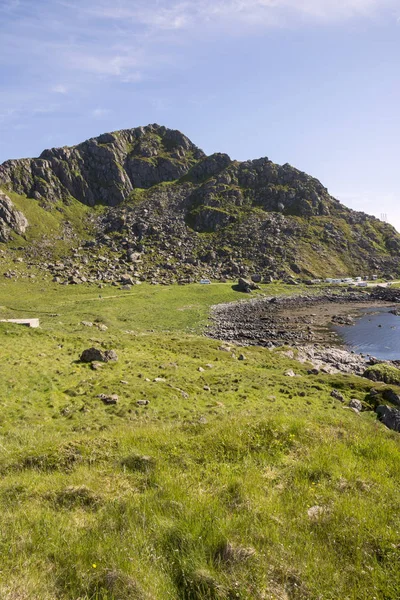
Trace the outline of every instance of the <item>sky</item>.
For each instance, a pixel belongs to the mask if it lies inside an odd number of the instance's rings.
[[[207,153],[225,152],[235,159],[244,160],[267,156],[276,163],[288,163],[318,178],[338,200],[355,209],[386,218],[400,230],[399,144],[400,140],[400,0],[113,0],[0,0],[0,163],[8,159],[39,155],[45,148],[76,144],[100,133],[154,123],[180,130]]]

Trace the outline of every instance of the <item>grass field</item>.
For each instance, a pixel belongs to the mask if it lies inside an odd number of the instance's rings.
[[[400,596],[400,437],[377,422],[373,412],[356,414],[329,395],[334,387],[347,397],[364,400],[369,388],[384,386],[354,376],[308,375],[306,366],[289,359],[284,350],[231,347],[203,336],[211,304],[236,300],[239,296],[226,284],[161,287],[142,285],[125,292],[113,287],[59,286],[38,281],[5,281],[0,284],[0,318],[40,317],[40,330],[0,323],[1,362],[0,367],[0,598],[6,600],[298,600],[397,600]],[[79,361],[80,352],[91,346],[116,350],[119,359],[95,370]],[[293,288],[267,286],[265,294],[293,293]],[[106,405],[97,396],[118,394],[117,405]],[[291,368],[298,377],[284,375]]]

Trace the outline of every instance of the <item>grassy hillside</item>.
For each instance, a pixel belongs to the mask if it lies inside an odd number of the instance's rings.
[[[0,284],[0,318],[41,317],[41,329],[33,330],[15,325],[0,323],[1,362],[0,369],[0,475],[0,597],[5,600],[228,600],[239,599],[398,600],[400,587],[398,564],[400,556],[400,437],[376,422],[374,413],[355,414],[329,395],[334,387],[347,397],[364,400],[369,388],[382,386],[353,376],[307,375],[307,367],[289,359],[284,351],[233,348],[201,336],[211,304],[238,299],[229,285],[174,287],[137,286],[127,293],[112,287],[96,290],[83,286],[58,286],[41,282],[8,281]],[[103,364],[97,371],[78,361],[81,351],[90,346],[117,350],[119,362]],[[107,406],[97,396],[101,394],[119,394],[118,404]],[[268,294],[292,290],[269,286]],[[293,369],[298,377],[286,377],[286,370]]]

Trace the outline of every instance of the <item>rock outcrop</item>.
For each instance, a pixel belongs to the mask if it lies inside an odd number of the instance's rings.
[[[385,426],[394,431],[400,432],[400,411],[394,408],[388,407],[390,406],[381,405],[377,407],[376,411],[378,418]]]
[[[7,161],[0,166],[0,185],[10,186],[15,192],[38,200],[55,201],[72,197],[87,205],[93,206],[100,203],[115,206],[127,199],[134,188],[148,188],[161,182],[172,181],[186,174],[196,161],[205,155],[181,133],[156,125],[104,134],[73,147],[55,148],[43,151],[39,158]]]
[[[12,232],[14,232],[20,235],[24,235],[28,226],[28,222],[23,213],[17,210],[9,197],[0,191],[0,242],[5,242],[9,240]]]

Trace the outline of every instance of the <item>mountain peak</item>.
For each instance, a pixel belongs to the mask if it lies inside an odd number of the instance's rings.
[[[364,214],[347,209],[331,196],[320,181],[288,164],[278,165],[266,157],[243,162],[232,161],[227,154],[217,153],[207,156],[181,132],[156,124],[104,133],[72,147],[53,148],[43,151],[39,158],[7,161],[0,166],[0,188],[36,200],[40,206],[50,212],[61,203],[70,204],[74,199],[90,207],[100,204],[108,207],[98,232],[100,244],[109,239],[102,234],[121,237],[133,252],[142,252],[147,248],[152,248],[168,272],[173,264],[212,262],[215,270],[207,273],[211,276],[244,275],[249,265],[273,277],[280,277],[289,272],[309,275],[336,274],[378,270],[390,273],[399,272],[400,237],[392,227]],[[111,241],[113,252],[119,248]]]

